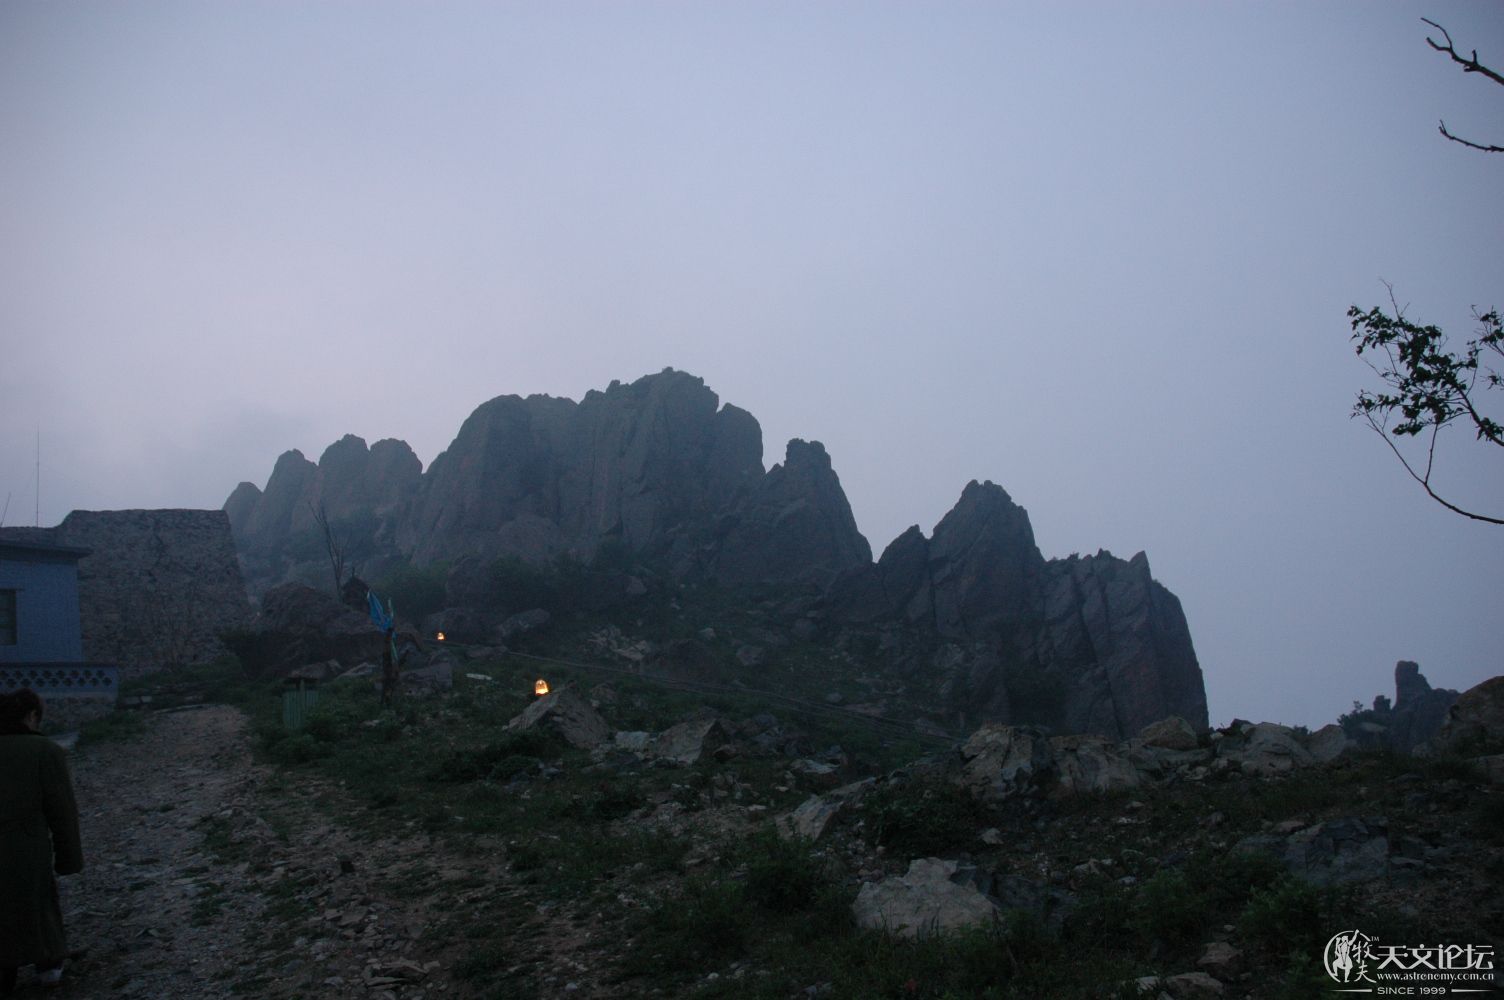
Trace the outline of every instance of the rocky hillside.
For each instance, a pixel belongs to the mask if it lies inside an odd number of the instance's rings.
[[[549,568],[563,557],[582,567],[612,565],[618,572],[602,584],[616,591],[588,602],[601,609],[625,592],[687,617],[686,587],[752,594],[771,608],[769,647],[812,642],[829,651],[831,663],[908,679],[959,725],[985,720],[1028,722],[1121,738],[1168,714],[1205,728],[1207,716],[1201,673],[1179,601],[1152,578],[1143,553],[1126,562],[1107,553],[1047,561],[1036,547],[1027,513],[995,484],[972,482],[927,539],[916,525],[893,541],[875,563],[828,456],[820,442],[789,441],[783,462],[763,471],[761,429],[752,415],[720,400],[699,378],[672,369],[572,401],[544,396],[503,396],[479,406],[426,472],[404,443],[344,437],[313,464],[295,450],[280,457],[264,490],[243,482],[225,504],[252,592],[293,580],[320,583],[330,571],[315,513],[322,511],[364,578],[378,582],[400,567],[446,567],[445,599],[456,618],[490,615],[494,625],[528,607],[499,605],[488,575],[498,559]],[[741,659],[743,667],[768,667],[763,658]]]
[[[171,709],[116,728],[142,741],[84,751],[76,766],[89,840],[122,859],[63,897],[89,954],[69,969],[79,990],[123,996],[329,998],[630,997],[1071,1000],[1303,1000],[1340,990],[1416,995],[1497,989],[1492,960],[1504,936],[1504,677],[1461,694],[1421,756],[1362,748],[1335,724],[1313,734],[1275,724],[1238,722],[1210,733],[1169,717],[1122,741],[986,723],[955,743],[815,705],[779,704],[743,690],[703,696],[641,677],[430,642],[422,667],[405,672],[394,708],[379,705],[371,663],[321,684],[319,705],[297,732],[281,725],[281,684],[250,685],[239,672],[157,674],[154,704]],[[233,696],[251,718],[249,727],[225,709],[178,710],[185,699]],[[1363,933],[1348,975],[1333,961],[1336,934]],[[162,951],[195,956],[192,962],[159,962]],[[540,670],[554,690],[534,696]]]

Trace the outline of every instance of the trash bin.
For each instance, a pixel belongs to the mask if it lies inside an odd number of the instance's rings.
[[[282,713],[284,728],[294,731],[299,730],[305,726],[309,715],[318,701],[318,680],[302,677],[288,677],[285,681],[282,700]]]

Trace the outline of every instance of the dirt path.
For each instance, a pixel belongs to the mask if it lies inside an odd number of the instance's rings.
[[[64,997],[221,998],[236,996],[402,997],[411,1000],[449,992],[436,960],[424,956],[414,941],[424,927],[418,905],[392,907],[370,891],[369,877],[384,868],[372,856],[382,852],[395,859],[414,853],[397,842],[361,844],[323,822],[313,804],[321,789],[286,790],[273,798],[261,793],[274,778],[269,769],[253,764],[245,722],[234,708],[209,706],[150,716],[147,734],[133,741],[82,748],[71,760],[88,866],[83,875],[63,880],[63,900],[71,947],[87,953],[71,965]]]
[[[589,917],[533,901],[509,877],[500,851],[458,854],[443,842],[411,828],[378,837],[343,827],[328,817],[343,815],[341,790],[299,771],[283,776],[254,762],[244,716],[226,705],[153,713],[142,737],[80,748],[71,757],[87,864],[84,874],[61,880],[69,947],[84,954],[69,964],[64,988],[44,995],[62,998],[149,998],[153,1000],[218,1000],[232,997],[424,1000],[472,996],[463,968],[470,951],[464,939],[436,934],[455,913],[479,911],[511,927],[506,964],[527,969],[525,995],[594,998],[627,995],[601,982],[605,944],[588,929]],[[44,996],[25,970],[20,996]]]

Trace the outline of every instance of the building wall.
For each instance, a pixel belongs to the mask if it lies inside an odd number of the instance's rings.
[[[222,630],[245,627],[251,612],[226,515],[220,510],[157,509],[153,510],[74,511],[54,530],[57,543],[92,550],[77,566],[83,627],[83,648],[89,660],[119,664],[127,677],[171,666],[210,661],[226,651],[217,637]]]
[[[0,663],[79,661],[83,659],[76,556],[0,548],[0,590],[16,590],[16,645],[0,645]]]

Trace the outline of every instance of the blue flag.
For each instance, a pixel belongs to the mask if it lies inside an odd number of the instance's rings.
[[[393,618],[387,611],[383,609],[379,600],[373,592],[368,591],[369,615],[374,624],[384,633],[393,627]]]

